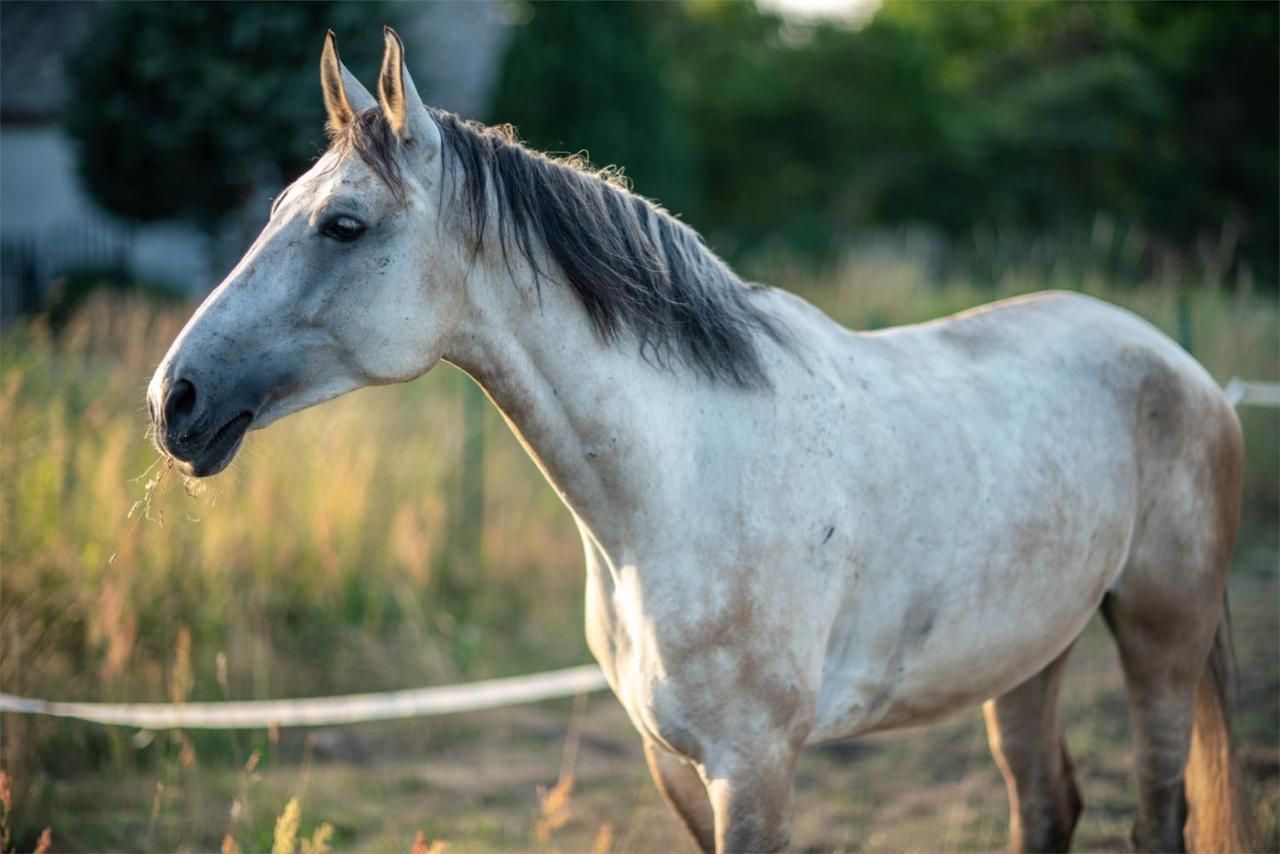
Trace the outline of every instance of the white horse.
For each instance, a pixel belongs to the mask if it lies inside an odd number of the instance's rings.
[[[1026,851],[1067,848],[1081,807],[1054,709],[1068,651],[1100,607],[1117,639],[1129,689],[1140,793],[1132,839],[1140,849],[1176,850],[1194,847],[1238,849],[1248,841],[1224,701],[1220,632],[1225,583],[1239,512],[1243,441],[1235,414],[1211,376],[1166,337],[1127,311],[1065,292],[1012,300],[931,323],[867,334],[851,332],[792,294],[743,283],[684,225],[581,162],[551,159],[521,147],[506,130],[480,127],[422,105],[403,62],[401,41],[389,29],[376,100],[340,63],[330,33],[320,68],[332,147],[278,198],[260,238],[187,324],[154,374],[148,394],[158,444],[191,476],[211,476],[229,464],[247,431],[365,385],[409,381],[446,359],[481,384],[576,519],[586,551],[587,639],[640,735],[657,785],[704,850],[769,850],[787,846],[795,761],[802,746],[925,722],[983,702],[992,750],[1009,786],[1012,846]]]

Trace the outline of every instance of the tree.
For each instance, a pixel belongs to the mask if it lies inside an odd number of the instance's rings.
[[[359,75],[374,79],[382,45],[370,22],[383,23],[381,10],[367,4],[329,3],[119,3],[102,12],[84,49],[69,64],[73,97],[65,121],[78,146],[80,171],[92,196],[109,211],[137,222],[175,217],[189,219],[212,231],[244,202],[266,170],[281,178],[299,173],[324,146],[324,113],[318,85],[318,59],[326,28],[352,35],[343,42],[343,60]]]
[[[498,121],[514,124],[523,138],[536,148],[556,152],[587,151],[594,164],[621,166],[638,193],[658,200],[674,213],[689,214],[700,201],[691,174],[690,152],[683,118],[670,97],[664,56],[656,48],[652,38],[653,18],[667,13],[663,6],[632,3],[588,2],[575,3],[541,2],[521,6],[526,19],[517,25],[505,53],[491,115]]]
[[[1264,282],[1275,286],[1280,203],[1280,134],[1274,100],[1280,87],[1280,9],[1275,4],[887,3],[867,26],[795,25],[743,2],[685,4],[656,19],[658,48],[667,61],[674,99],[690,133],[704,204],[698,225],[730,256],[771,241],[812,256],[838,250],[858,228],[924,223],[939,227],[962,244],[976,228],[991,226],[1059,238],[1090,227],[1099,212],[1141,229],[1167,249],[1193,255],[1199,237],[1215,239],[1226,224],[1239,233],[1238,254]]]

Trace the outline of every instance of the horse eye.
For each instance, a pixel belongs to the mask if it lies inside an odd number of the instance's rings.
[[[364,225],[350,216],[338,216],[326,223],[321,230],[322,234],[342,242],[350,242],[356,239],[366,230]]]

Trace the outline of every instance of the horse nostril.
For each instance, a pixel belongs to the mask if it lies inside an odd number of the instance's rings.
[[[178,379],[170,388],[165,398],[164,409],[166,421],[172,426],[178,426],[178,423],[193,411],[196,403],[196,390],[192,383],[184,379]]]

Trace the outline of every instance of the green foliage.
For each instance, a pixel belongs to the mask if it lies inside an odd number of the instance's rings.
[[[324,147],[324,113],[318,85],[318,59],[325,30],[332,27],[339,35],[344,61],[367,80],[375,74],[382,43],[369,32],[386,18],[378,5],[333,2],[301,3],[217,3],[120,3],[102,13],[84,50],[69,63],[73,106],[67,113],[68,130],[78,143],[80,170],[92,195],[109,211],[138,221],[182,216],[210,228],[239,207],[254,184],[265,177],[278,180],[295,174]]]
[[[555,151],[587,150],[596,163],[622,165],[640,193],[656,198],[706,232],[717,247],[735,257],[775,245],[815,257],[837,254],[859,228],[924,223],[971,247],[974,232],[995,228],[1037,235],[1086,232],[1100,212],[1135,231],[1144,274],[1167,256],[1194,260],[1212,250],[1244,264],[1270,288],[1277,282],[1280,139],[1274,100],[1280,87],[1280,8],[1273,4],[887,3],[864,28],[790,24],[745,2],[527,4],[509,40],[491,116],[514,123],[535,147]],[[209,227],[242,204],[256,182],[284,180],[302,169],[323,144],[322,109],[315,82],[316,55],[326,26],[338,31],[347,63],[371,80],[380,46],[367,29],[387,17],[381,9],[332,1],[306,4],[121,4],[108,10],[72,70],[75,108],[67,115],[89,189],[109,210],[139,220],[185,215]]]
[[[637,192],[660,200],[675,213],[687,213],[697,200],[690,185],[690,157],[683,117],[671,99],[663,65],[653,37],[653,21],[666,10],[635,3],[550,3],[531,3],[521,8],[528,20],[514,31],[504,57],[492,115],[517,126],[523,138],[538,149],[560,152],[587,151],[594,163],[622,165]]]
[[[1277,53],[1279,9],[1273,4],[889,3],[863,28],[788,23],[747,3],[705,2],[644,7],[539,6],[513,40],[494,115],[520,124],[534,144],[571,149],[587,145],[598,162],[619,162],[635,173],[641,190],[665,198],[662,184],[647,177],[669,167],[682,178],[680,209],[731,256],[772,244],[818,257],[839,251],[858,228],[920,223],[937,226],[963,246],[975,230],[997,226],[1043,235],[1088,230],[1099,212],[1141,231],[1147,270],[1162,256],[1203,254],[1199,241],[1247,262],[1257,277],[1275,286],[1280,149],[1274,104],[1280,81]],[[595,142],[597,121],[619,129],[617,143]],[[687,135],[694,158],[689,171],[685,145],[669,143],[670,126]],[[659,116],[673,99],[675,116]]]
[[[1257,262],[1274,255],[1276,231],[1277,133],[1275,117],[1277,17],[1276,7],[1206,6],[1190,4],[941,4],[928,6],[893,4],[857,38],[872,40],[893,29],[932,43],[948,94],[943,107],[968,128],[958,139],[973,155],[966,160],[960,150],[945,152],[932,178],[962,173],[973,192],[968,217],[982,221],[1001,220],[1040,226],[1091,218],[1100,208],[1124,220],[1144,223],[1168,241],[1185,243],[1205,233],[1215,236],[1227,220],[1244,230],[1245,248]],[[961,228],[967,218],[940,216],[926,205],[911,205],[902,211]]]

